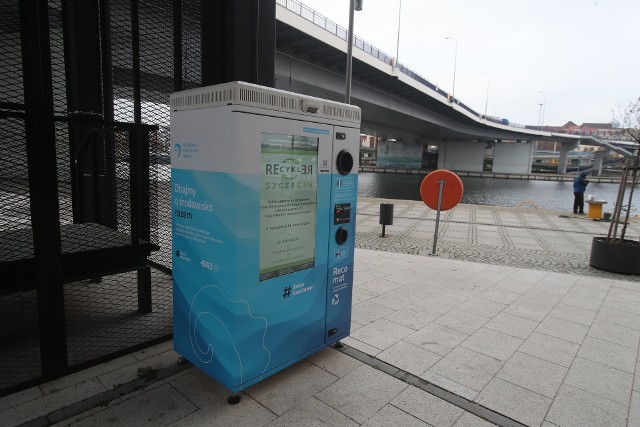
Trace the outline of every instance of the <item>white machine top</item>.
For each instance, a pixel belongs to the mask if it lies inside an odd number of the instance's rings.
[[[359,107],[347,104],[276,89],[243,82],[237,81],[216,85],[177,92],[171,95],[170,100],[171,111],[182,111],[230,105],[240,105],[324,118],[333,119],[359,124],[361,120],[361,111]]]

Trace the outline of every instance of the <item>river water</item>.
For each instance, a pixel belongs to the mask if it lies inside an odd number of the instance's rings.
[[[532,207],[531,203],[540,208],[545,209],[572,212],[573,202],[573,182],[565,182],[503,179],[493,178],[461,177],[465,189],[461,203],[497,206],[515,207],[523,203],[528,207]],[[415,175],[380,173],[359,173],[358,195],[362,197],[372,197],[392,199],[420,200],[419,188],[424,176],[420,175]],[[604,200],[608,202],[604,207],[605,211],[613,210],[619,185],[610,183],[600,183],[590,182],[584,195],[594,195],[596,200]],[[640,199],[640,192],[636,186],[631,212],[635,213],[639,212]],[[625,197],[625,205],[628,200],[628,191]],[[585,204],[585,211],[589,206]]]

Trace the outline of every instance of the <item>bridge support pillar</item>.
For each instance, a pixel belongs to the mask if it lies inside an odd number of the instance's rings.
[[[570,142],[562,142],[559,149],[560,153],[559,157],[558,170],[558,174],[562,174],[562,175],[566,174],[568,152],[578,148],[580,142],[576,141]]]
[[[605,150],[603,151],[599,151],[595,152],[594,157],[593,171],[594,170],[595,170],[598,176],[602,174],[603,161],[605,157],[611,154],[611,150]]]

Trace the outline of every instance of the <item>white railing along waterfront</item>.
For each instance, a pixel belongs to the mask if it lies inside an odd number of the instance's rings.
[[[515,123],[511,123],[505,119],[489,116],[485,117],[457,99],[450,96],[449,93],[441,89],[436,85],[401,63],[394,58],[355,35],[354,34],[353,39],[354,46],[386,64],[396,68],[404,74],[436,92],[440,95],[457,104],[469,112],[478,117],[491,121],[513,127],[525,128],[525,125]],[[293,12],[345,41],[348,41],[347,30],[337,24],[329,19],[303,4],[295,0],[276,0],[277,4]]]

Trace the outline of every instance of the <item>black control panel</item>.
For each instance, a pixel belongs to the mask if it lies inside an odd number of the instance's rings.
[[[334,208],[334,225],[350,223],[351,205],[350,203],[345,203],[343,204],[336,204]]]

